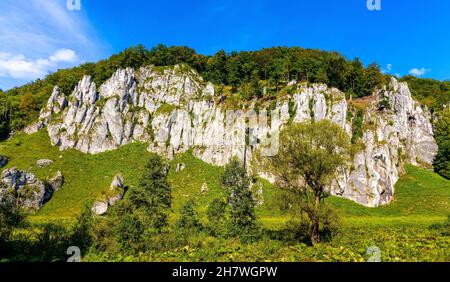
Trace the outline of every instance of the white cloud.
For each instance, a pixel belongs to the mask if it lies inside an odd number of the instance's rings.
[[[432,70],[424,68],[417,69],[419,68],[414,68],[410,70],[409,73],[411,75],[417,76],[421,76]]]
[[[7,89],[27,82],[43,76],[49,72],[61,67],[70,67],[85,61],[95,61],[103,57],[108,49],[99,38],[90,23],[84,10],[78,11],[68,11],[65,0],[0,0],[0,88]]]
[[[76,62],[77,58],[75,51],[68,49],[61,49],[56,52],[56,53],[49,57],[49,60],[52,62],[58,63],[59,62],[66,62],[71,63]]]
[[[50,72],[55,68],[59,67],[61,63],[71,63],[76,62],[77,58],[76,54],[73,50],[67,49],[62,49],[57,51],[47,58],[41,58],[34,60],[26,58],[23,54],[15,55],[8,53],[0,53],[0,76],[6,77],[10,77],[14,79],[26,79],[30,80],[38,78],[41,78]]]
[[[389,73],[392,69],[392,64],[387,64],[387,70]]]

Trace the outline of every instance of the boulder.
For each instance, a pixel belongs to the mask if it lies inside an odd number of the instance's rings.
[[[45,159],[41,159],[37,161],[36,165],[40,168],[48,167],[49,166],[53,164],[54,162],[53,160]]]
[[[202,194],[206,194],[209,190],[207,183],[203,183],[202,188],[201,186],[200,193]]]
[[[122,173],[118,173],[118,174],[114,176],[113,180],[110,187],[112,188],[110,189],[124,189],[125,187],[124,182],[124,178]]]
[[[9,159],[5,156],[0,156],[0,168],[2,168],[7,165],[7,164],[9,161]]]
[[[57,191],[63,186],[64,182],[64,178],[61,172],[62,171],[57,171],[57,172],[55,176],[48,180],[48,184],[50,187],[53,193]]]
[[[110,207],[111,206],[112,206],[123,199],[125,192],[126,186],[125,188],[124,182],[124,178],[122,173],[118,173],[114,178],[111,184],[110,190],[107,196],[107,201]]]
[[[176,166],[176,172],[180,172],[185,169],[186,165],[183,163],[178,163]]]
[[[20,206],[30,211],[35,212],[39,210],[42,206],[45,200],[46,192],[46,188],[43,182],[38,179],[34,174],[25,171],[21,171],[14,167],[3,171],[1,177],[1,181],[6,185],[7,189],[14,191],[16,199]],[[0,201],[2,201],[1,197]]]
[[[92,212],[96,214],[97,215],[105,215],[107,212],[109,206],[107,201],[96,201],[94,204],[93,208],[92,206]]]
[[[115,205],[115,204],[123,199],[126,189],[124,182],[123,173],[119,173],[114,177],[110,186],[110,190],[103,196],[103,199],[96,201],[92,209],[93,212],[98,215],[102,215],[106,214],[109,208]]]

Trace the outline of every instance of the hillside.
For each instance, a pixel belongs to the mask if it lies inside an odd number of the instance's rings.
[[[80,211],[84,202],[94,200],[108,189],[114,175],[119,171],[123,172],[127,185],[132,186],[137,185],[144,163],[146,156],[150,155],[144,144],[130,144],[117,150],[96,155],[87,155],[74,150],[60,151],[51,144],[48,136],[44,130],[32,135],[20,134],[0,145],[0,155],[12,156],[9,164],[5,168],[16,166],[20,169],[27,169],[42,178],[51,177],[56,170],[61,170],[66,179],[66,183],[43,208],[40,212],[29,217],[32,222],[40,222],[74,220]],[[347,200],[331,196],[327,201],[339,211],[350,225],[427,225],[445,220],[450,207],[450,182],[434,173],[408,165],[407,172],[396,185],[396,196],[394,202],[387,206],[376,208],[367,208]],[[181,205],[191,199],[195,199],[197,203],[199,212],[204,216],[206,207],[213,199],[221,195],[224,189],[220,187],[220,178],[223,168],[209,165],[194,157],[189,152],[175,158],[172,162],[169,180],[173,188],[175,202],[173,210],[175,215],[179,212]],[[264,204],[258,207],[258,213],[262,221],[269,225],[278,225],[288,219],[287,215],[283,216],[274,205],[274,196],[277,188],[261,179],[263,186]],[[47,168],[41,169],[36,166],[36,161],[43,158],[49,158],[55,160],[54,164]],[[186,168],[180,172],[174,172],[177,163],[184,163]],[[202,196],[200,189],[205,182],[208,186],[208,192]]]
[[[448,261],[450,193],[450,181],[432,172],[432,168],[445,176],[450,169],[447,151],[449,131],[447,113],[443,106],[448,94],[447,84],[403,78],[410,83],[383,75],[375,64],[364,68],[359,60],[350,61],[335,53],[297,48],[272,48],[258,51],[201,56],[189,49],[160,46],[149,51],[142,47],[129,49],[104,61],[58,72],[40,80],[0,95],[3,111],[0,127],[1,135],[12,135],[0,143],[1,184],[0,189],[1,217],[18,216],[0,226],[0,249],[5,248],[11,260],[60,260],[68,243],[85,247],[85,261],[263,261],[365,261],[367,247],[378,246],[383,249],[385,261]],[[280,151],[280,136],[286,137],[284,129],[302,125],[316,126],[327,123],[348,146],[342,161],[331,169],[330,175],[318,177],[324,198],[317,196],[312,217],[307,206],[297,207],[287,196],[277,185],[282,185],[268,164]],[[315,137],[298,139],[286,156],[305,140],[318,147],[320,157],[338,151],[335,144],[328,146],[333,149],[324,154]],[[322,241],[315,241],[311,235],[316,223]],[[304,187],[306,179],[294,174],[297,187]],[[25,251],[18,256],[14,255],[23,245]],[[324,167],[312,166],[317,174]],[[309,198],[310,191],[298,195]],[[246,205],[238,216],[239,205]],[[43,243],[47,252],[39,253]],[[313,150],[304,150],[303,156]]]
[[[281,213],[276,204],[277,188],[262,179],[264,204],[257,207],[257,217],[272,238],[257,243],[241,245],[235,241],[199,237],[182,248],[175,247],[168,252],[160,253],[149,253],[144,256],[125,256],[94,252],[87,254],[85,261],[271,261],[364,261],[367,246],[377,245],[383,250],[382,257],[383,261],[448,261],[450,257],[447,246],[450,242],[448,236],[441,235],[441,229],[429,229],[429,226],[444,223],[450,207],[450,182],[429,171],[408,165],[405,173],[396,185],[396,195],[392,204],[377,208],[367,208],[348,200],[331,196],[325,201],[339,212],[343,225],[340,235],[331,241],[311,247],[297,243],[288,234],[282,235],[285,225],[290,219],[290,215]],[[149,155],[144,144],[130,144],[116,150],[92,156],[72,150],[60,151],[52,145],[46,132],[44,130],[32,135],[19,134],[0,145],[0,154],[13,156],[7,167],[16,166],[20,169],[27,169],[43,178],[53,175],[55,170],[61,170],[67,182],[37,214],[28,216],[27,220],[34,228],[51,223],[71,227],[86,201],[94,200],[108,189],[112,178],[117,171],[122,171],[128,186],[136,185],[140,176],[145,158]],[[188,153],[177,156],[171,163],[169,181],[173,189],[174,203],[171,214],[171,222],[175,222],[180,215],[181,206],[190,199],[194,199],[202,222],[206,222],[206,207],[215,198],[224,196],[224,191],[220,184],[220,178],[223,168],[207,164]],[[42,169],[36,167],[36,161],[44,157],[54,159],[55,163],[48,168]],[[175,168],[180,162],[186,166],[182,171],[176,173]],[[208,191],[201,194],[201,188],[205,182],[208,186]],[[30,232],[28,228],[21,232]]]

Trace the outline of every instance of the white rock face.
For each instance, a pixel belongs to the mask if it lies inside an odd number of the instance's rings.
[[[277,102],[271,116],[265,117],[263,108],[257,112],[229,112],[218,102],[214,102],[214,85],[206,82],[193,70],[185,66],[162,68],[149,66],[138,70],[129,69],[119,70],[107,81],[98,88],[88,75],[82,79],[69,97],[65,97],[56,86],[47,106],[42,112],[36,127],[47,126],[52,144],[64,149],[73,148],[86,153],[94,154],[114,149],[132,142],[144,142],[149,144],[148,149],[169,158],[192,148],[195,156],[208,163],[221,166],[227,164],[234,156],[251,165],[255,150],[271,147],[277,151],[276,132],[291,119],[295,122],[328,119],[342,127],[348,134],[352,134],[352,121],[347,117],[348,107],[344,94],[337,90],[320,84],[309,85],[293,82],[289,84],[294,93]],[[389,203],[394,195],[394,186],[406,162],[418,165],[431,165],[437,149],[428,111],[414,101],[406,83],[399,83],[393,78],[390,86],[375,95],[364,116],[365,126],[362,140],[365,146],[355,157],[352,166],[341,169],[339,178],[330,189],[332,194],[351,199],[364,205],[373,207]],[[378,101],[386,96],[391,107],[383,111],[378,111]],[[270,179],[270,173],[259,171],[260,175]]]
[[[97,201],[94,204],[93,208],[92,206],[92,212],[96,214],[97,215],[105,215],[107,213],[108,207],[108,202],[104,201]]]
[[[101,199],[96,201],[91,209],[94,214],[98,215],[102,215],[106,214],[109,208],[113,206],[118,202],[122,200],[124,196],[126,187],[125,187],[123,174],[118,172],[114,177],[109,190],[107,194]]]

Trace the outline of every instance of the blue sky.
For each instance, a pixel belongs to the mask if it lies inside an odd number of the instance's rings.
[[[371,11],[367,10],[367,0],[252,0],[193,0],[189,1],[105,0],[81,0],[81,10],[67,10],[66,0],[1,0],[0,5],[0,88],[7,89],[41,77],[59,68],[69,67],[88,61],[97,61],[130,46],[142,43],[148,47],[161,43],[168,45],[188,45],[203,54],[212,54],[221,49],[230,50],[252,50],[274,46],[297,46],[339,51],[348,58],[360,57],[364,63],[378,62],[387,73],[402,75],[411,74],[443,80],[450,78],[450,0],[381,0],[381,11]]]

